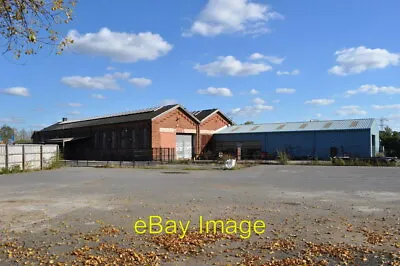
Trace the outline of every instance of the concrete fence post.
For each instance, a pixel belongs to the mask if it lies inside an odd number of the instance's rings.
[[[22,145],[22,170],[25,171],[25,145]]]
[[[5,169],[8,170],[9,161],[8,148],[8,144],[6,144],[5,147]]]
[[[43,145],[40,145],[40,169],[43,170]]]

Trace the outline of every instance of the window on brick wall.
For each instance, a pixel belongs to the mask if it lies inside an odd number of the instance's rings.
[[[128,135],[128,129],[123,129],[121,130],[120,139],[120,147],[124,149],[127,148],[128,137],[127,133]]]
[[[99,133],[97,132],[95,132],[93,141],[94,141],[93,145],[95,149],[97,149],[99,144],[98,137]]]
[[[105,131],[103,131],[102,134],[102,143],[101,148],[103,149],[107,148],[107,135]]]
[[[136,130],[134,129],[132,129],[131,134],[131,146],[132,148],[136,148],[136,137],[135,133],[136,135]]]
[[[149,147],[148,142],[148,132],[147,128],[144,128],[143,131],[143,148],[147,148]]]
[[[117,147],[117,136],[116,131],[112,131],[111,134],[111,149],[116,149]]]

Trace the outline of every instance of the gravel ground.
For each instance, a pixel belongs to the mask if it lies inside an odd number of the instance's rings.
[[[0,176],[0,265],[40,264],[45,265],[233,265],[332,265],[341,264],[370,265],[400,265],[400,168],[291,166],[257,166],[234,171],[203,170],[198,171],[172,170],[69,168],[49,171]],[[248,239],[241,239],[239,235],[217,234],[198,234],[198,216],[215,220],[263,220],[267,225],[266,233],[259,235],[254,234]],[[181,240],[178,235],[136,235],[132,223],[141,218],[147,219],[149,215],[157,215],[167,219],[191,221],[189,234]]]

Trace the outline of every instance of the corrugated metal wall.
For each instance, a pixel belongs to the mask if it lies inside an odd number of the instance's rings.
[[[348,130],[326,131],[283,132],[263,133],[251,133],[229,134],[214,135],[214,139],[216,152],[222,151],[218,148],[229,145],[234,147],[234,143],[244,145],[248,143],[260,142],[260,152],[269,154],[274,157],[278,151],[285,151],[293,158],[317,157],[320,159],[327,159],[331,157],[332,148],[337,152],[337,156],[342,156],[346,155],[354,157],[370,157],[375,155],[372,149],[372,137],[371,130],[367,129],[363,130]],[[379,150],[379,130],[375,131],[377,138],[375,150]]]

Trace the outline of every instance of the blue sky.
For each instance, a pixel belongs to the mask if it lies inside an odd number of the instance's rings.
[[[95,5],[90,1],[78,1],[73,22],[60,28],[63,35],[73,38],[76,42],[59,57],[46,50],[33,57],[25,57],[17,62],[8,54],[0,58],[1,77],[0,82],[0,124],[6,123],[18,128],[40,129],[65,117],[76,119],[156,106],[166,103],[179,103],[191,110],[219,108],[239,123],[249,120],[259,123],[268,122],[358,118],[367,117],[386,117],[390,126],[400,130],[400,39],[397,34],[400,23],[400,2],[396,0],[379,1],[365,0],[334,1],[230,0],[118,1],[98,0]]]

